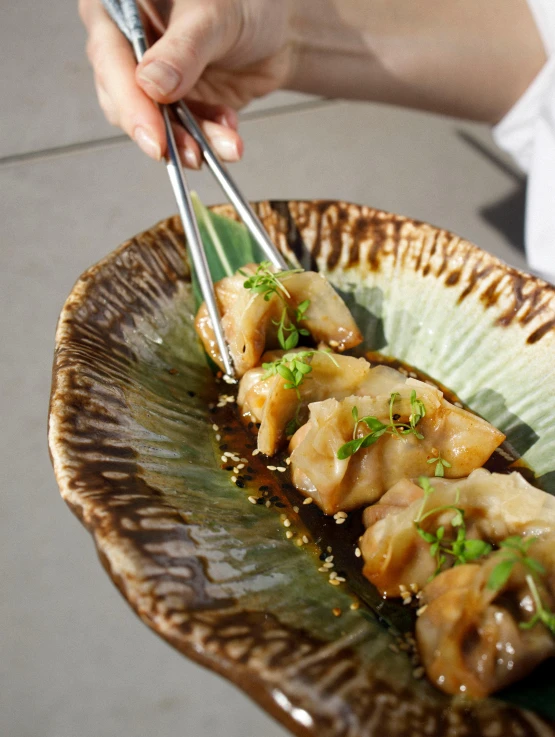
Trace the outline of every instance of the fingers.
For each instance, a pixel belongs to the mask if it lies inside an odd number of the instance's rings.
[[[219,157],[225,162],[232,163],[241,159],[243,152],[243,142],[237,132],[219,123],[207,120],[199,120],[201,128]],[[173,129],[175,141],[180,153],[182,163],[189,168],[200,169],[202,158],[199,147],[191,136],[180,125],[174,124]]]
[[[136,77],[138,83],[150,97],[159,102],[166,103],[175,101],[186,96],[200,77],[207,65],[224,55],[240,32],[240,21],[236,8],[239,4],[222,3],[214,2],[208,3],[195,0],[176,0],[165,33],[147,52],[137,68]]]
[[[163,155],[166,145],[163,119],[156,105],[135,82],[136,61],[128,42],[107,15],[98,0],[86,0],[80,4],[81,15],[89,33],[87,53],[94,70],[96,86],[100,104],[107,118],[111,123],[120,127],[133,139],[146,154],[157,160]]]

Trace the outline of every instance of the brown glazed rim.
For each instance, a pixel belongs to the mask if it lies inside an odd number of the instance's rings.
[[[49,422],[49,448],[61,495],[92,535],[102,564],[140,619],[188,657],[230,679],[298,737],[360,737],[381,734],[391,737],[407,733],[402,725],[387,732],[383,722],[370,726],[375,719],[376,697],[387,698],[391,713],[402,712],[411,718],[412,735],[424,734],[413,727],[417,707],[426,717],[435,715],[417,704],[407,704],[408,694],[384,694],[381,683],[365,697],[355,674],[351,689],[358,699],[347,704],[361,709],[353,716],[329,712],[290,652],[272,659],[252,649],[240,662],[232,660],[219,644],[210,650],[202,633],[208,630],[215,635],[239,620],[253,631],[257,647],[280,633],[303,648],[307,658],[319,652],[323,645],[305,632],[289,630],[271,615],[242,611],[233,603],[210,598],[205,592],[203,565],[196,558],[173,560],[173,548],[191,546],[186,519],[138,476],[132,460],[105,438],[100,452],[107,458],[98,462],[98,445],[91,456],[82,441],[102,421],[116,422],[126,407],[117,394],[95,394],[96,378],[90,366],[102,360],[119,371],[130,355],[118,325],[126,310],[153,313],[167,303],[190,277],[181,224],[174,216],[131,239],[84,273],[76,283],[63,308],[57,328]],[[520,325],[525,343],[533,344],[555,334],[555,289],[542,280],[519,272],[446,230],[371,208],[337,201],[258,202],[255,208],[275,243],[286,255],[294,254],[305,266],[331,272],[356,268],[361,274],[401,267],[439,280],[458,293],[459,302],[472,297],[493,314],[493,325]],[[454,705],[435,717],[435,729],[425,734],[442,735],[468,721],[473,732],[452,732],[485,737],[495,721],[504,735],[555,735],[551,726],[532,714],[500,702],[485,701],[473,711]],[[347,663],[356,668],[358,661],[347,643],[337,645],[327,664],[327,669]],[[279,681],[285,666],[291,674],[291,689],[286,694],[293,709],[285,709],[275,700],[275,690],[287,687]],[[304,724],[293,716],[295,709],[304,709],[312,716],[312,725]],[[214,211],[236,219],[231,206],[217,206]],[[140,528],[145,515],[164,524]],[[176,569],[190,568],[186,583]],[[175,591],[182,597],[182,604],[175,604]],[[161,568],[164,572],[164,588],[159,581]],[[121,527],[124,515],[130,529]]]

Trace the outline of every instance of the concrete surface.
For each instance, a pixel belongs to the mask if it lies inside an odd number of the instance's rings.
[[[78,275],[121,241],[172,213],[175,209],[164,168],[151,162],[103,121],[92,92],[92,79],[82,49],[85,38],[72,3],[20,1],[1,9],[0,38],[4,61],[1,84],[0,132],[0,300],[1,491],[0,550],[3,590],[0,600],[0,734],[7,737],[171,737],[178,735],[241,737],[285,735],[284,731],[232,686],[175,653],[136,619],[99,566],[90,538],[61,501],[51,469],[46,444],[46,419],[55,323],[62,303]],[[248,196],[254,199],[331,197],[371,204],[450,228],[517,266],[523,266],[522,239],[523,182],[512,166],[495,150],[486,127],[386,107],[320,100],[281,92],[255,105],[244,114],[245,159],[232,170]],[[191,181],[208,204],[222,199],[207,173],[194,175]]]

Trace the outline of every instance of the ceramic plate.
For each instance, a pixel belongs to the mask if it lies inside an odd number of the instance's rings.
[[[232,409],[222,397],[229,387],[215,383],[193,330],[194,298],[181,227],[175,217],[130,240],[80,277],[66,303],[58,324],[48,440],[62,496],[93,536],[102,562],[118,588],[143,621],[184,654],[230,679],[297,735],[305,737],[440,736],[505,737],[555,735],[555,679],[550,662],[525,681],[492,699],[476,701],[447,697],[418,675],[408,653],[395,646],[407,625],[406,609],[382,602],[360,575],[360,562],[353,554],[358,532],[355,517],[340,528],[324,519],[314,505],[304,506],[282,473],[268,471],[252,453],[252,439],[245,435],[240,449],[246,460],[239,487],[230,481],[231,466],[220,458],[232,442]],[[440,381],[500,429],[531,468],[541,489],[555,491],[555,288],[506,266],[452,233],[396,215],[342,202],[259,202],[257,210],[276,243],[305,267],[322,270],[348,301],[365,336],[364,348],[400,358]],[[333,587],[318,569],[330,546],[347,583]],[[229,207],[216,208],[215,228],[227,230],[219,216],[234,217]]]

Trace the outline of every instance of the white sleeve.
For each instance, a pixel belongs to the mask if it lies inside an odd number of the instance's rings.
[[[493,134],[498,145],[510,154],[528,175],[525,226],[525,243],[528,261],[534,271],[555,283],[555,0],[528,0],[544,42],[548,56],[548,61],[521,98],[494,129]]]

